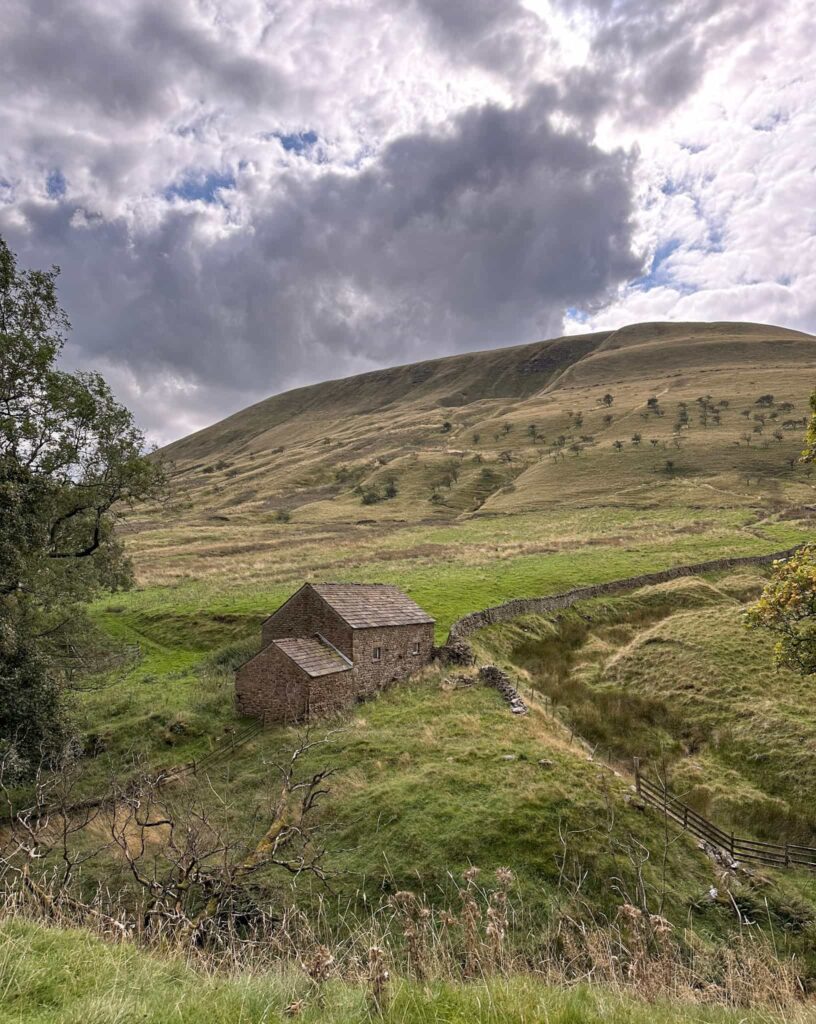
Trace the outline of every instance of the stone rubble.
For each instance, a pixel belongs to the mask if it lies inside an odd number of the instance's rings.
[[[455,639],[446,644],[433,649],[433,659],[441,661],[444,665],[469,666],[475,664],[475,655],[469,644],[462,640]]]
[[[523,715],[528,713],[528,707],[516,689],[512,684],[508,675],[496,666],[488,665],[479,668],[479,678],[481,682],[496,689],[509,705],[513,714]]]

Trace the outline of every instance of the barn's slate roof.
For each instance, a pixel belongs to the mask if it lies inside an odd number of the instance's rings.
[[[352,664],[330,645],[317,638],[281,638],[271,642],[311,677],[315,677],[350,670]]]
[[[359,628],[426,623],[434,623],[434,619],[396,586],[384,584],[324,583],[310,585],[352,628]]]

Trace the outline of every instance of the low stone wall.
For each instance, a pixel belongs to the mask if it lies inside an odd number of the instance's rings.
[[[449,645],[489,625],[509,621],[526,614],[546,614],[569,607],[579,601],[625,592],[687,576],[719,571],[746,565],[767,565],[776,560],[790,557],[801,545],[766,555],[731,557],[669,568],[665,570],[574,589],[553,595],[526,599],[521,598],[466,615],[453,623],[447,641]]]

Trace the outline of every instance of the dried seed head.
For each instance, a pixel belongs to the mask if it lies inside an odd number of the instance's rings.
[[[509,888],[512,884],[514,880],[513,872],[508,868],[504,867],[497,868],[495,873],[497,881],[503,888]]]

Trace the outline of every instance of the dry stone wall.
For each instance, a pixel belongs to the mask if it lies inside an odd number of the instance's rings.
[[[746,565],[767,565],[778,559],[790,557],[801,545],[783,551],[765,555],[722,558],[668,569],[575,589],[549,596],[514,600],[466,615],[452,625],[446,644],[450,645],[489,625],[509,621],[526,614],[546,614],[569,607],[579,601],[625,592],[687,576],[719,571]]]
[[[352,637],[353,631],[338,614],[316,595],[305,592],[298,592],[262,624],[262,641],[264,646],[274,640],[288,637],[309,636],[319,633],[348,657],[352,658]]]
[[[367,697],[385,688],[393,682],[405,678],[429,662],[432,656],[434,632],[433,622],[407,625],[379,627],[355,630],[353,637],[353,672],[356,687],[361,698]],[[374,662],[374,650],[380,647],[380,659]],[[412,654],[414,644],[418,644],[418,653]]]
[[[302,720],[307,712],[308,690],[308,676],[272,644],[237,669],[235,680],[235,693],[236,707],[239,714],[259,717],[269,722],[296,722]]]

